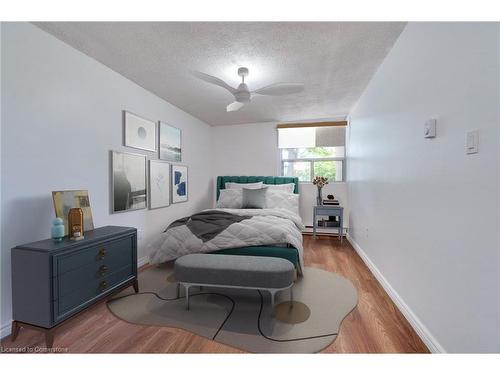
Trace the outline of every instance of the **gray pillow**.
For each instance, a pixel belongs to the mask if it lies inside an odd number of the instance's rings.
[[[243,188],[242,199],[242,208],[253,209],[261,209],[266,208],[266,193],[267,187],[264,188],[252,189]]]

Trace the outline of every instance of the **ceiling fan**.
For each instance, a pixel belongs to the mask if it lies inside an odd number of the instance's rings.
[[[233,94],[235,101],[230,104],[225,108],[227,112],[237,111],[246,103],[250,102],[254,95],[261,95],[278,96],[291,94],[299,92],[304,89],[304,83],[277,83],[252,91],[250,91],[245,81],[245,77],[249,75],[249,69],[245,67],[240,67],[238,70],[238,74],[242,79],[242,81],[237,88],[233,88],[221,79],[198,71],[193,71],[192,74],[203,81],[222,87],[226,89]]]

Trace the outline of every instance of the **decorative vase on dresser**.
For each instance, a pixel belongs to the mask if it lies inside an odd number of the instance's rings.
[[[107,226],[85,232],[85,239],[75,242],[65,236],[60,243],[50,239],[18,246],[11,250],[13,319],[11,338],[15,341],[21,327],[33,328],[45,332],[46,346],[51,349],[54,338],[54,330],[69,318],[81,312],[90,306],[129,286],[133,286],[136,293],[138,292],[137,269],[137,229],[129,227]]]
[[[52,239],[56,242],[61,242],[65,234],[65,229],[63,220],[57,217],[53,220],[53,224],[51,230],[51,235]]]

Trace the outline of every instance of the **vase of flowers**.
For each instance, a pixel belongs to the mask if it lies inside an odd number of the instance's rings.
[[[322,189],[327,183],[328,185],[328,178],[323,176],[315,176],[312,182],[318,189],[317,201],[317,205],[322,205]]]

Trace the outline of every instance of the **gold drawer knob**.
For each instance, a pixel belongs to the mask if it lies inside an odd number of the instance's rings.
[[[100,284],[100,288],[102,292],[103,291],[107,288],[107,283],[106,281],[102,281]]]
[[[106,265],[102,265],[99,269],[100,274],[103,275],[108,271],[108,267]]]
[[[105,248],[103,248],[99,250],[99,255],[100,259],[103,259],[106,253],[106,252]]]

